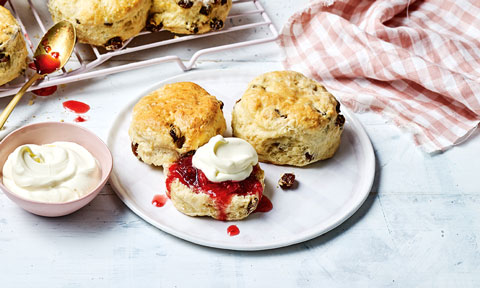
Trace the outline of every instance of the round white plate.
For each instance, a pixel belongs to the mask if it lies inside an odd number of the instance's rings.
[[[183,74],[163,81],[141,93],[120,113],[111,128],[107,142],[114,158],[114,168],[111,175],[110,182],[117,194],[128,207],[147,222],[172,235],[202,245],[219,248],[238,250],[259,250],[277,248],[309,240],[331,230],[346,220],[360,207],[367,197],[373,183],[375,167],[374,154],[370,141],[360,122],[342,106],[342,114],[347,118],[341,144],[334,157],[325,161],[321,161],[303,168],[287,167],[261,163],[266,175],[264,194],[273,202],[273,209],[266,213],[254,213],[242,221],[225,222],[203,217],[189,217],[177,211],[169,200],[164,207],[155,207],[151,202],[155,194],[165,194],[165,184],[162,169],[144,164],[133,155],[128,134],[132,108],[137,101],[143,96],[167,83],[190,81],[197,83],[225,103],[223,110],[228,126],[230,126],[232,108],[236,100],[240,99],[249,82],[258,75],[258,71],[228,70],[210,70]],[[283,190],[276,185],[281,175],[287,172],[294,172],[299,184],[295,190]],[[241,233],[236,236],[229,236],[226,229],[231,225],[237,225]],[[227,134],[231,133],[230,127]]]

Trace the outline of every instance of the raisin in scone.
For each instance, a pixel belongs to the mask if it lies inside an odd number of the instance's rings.
[[[145,163],[160,166],[168,165],[178,159],[181,155],[194,150],[208,142],[211,137],[226,132],[226,123],[222,111],[223,103],[210,94],[197,84],[190,82],[181,82],[166,85],[144,97],[134,106],[132,120],[129,130],[133,153]]]
[[[209,216],[219,220],[240,220],[245,218],[255,210],[263,196],[264,184],[264,172],[258,164],[258,157],[253,147],[244,140],[237,138],[227,138],[217,135],[211,139],[207,144],[199,148],[194,155],[185,155],[168,167],[163,168],[166,178],[167,194],[178,211],[190,216]]]
[[[339,146],[345,120],[344,116],[340,114],[340,103],[319,83],[299,73],[291,71],[278,71],[264,74],[259,76],[249,83],[248,88],[239,101],[235,104],[232,115],[232,125],[233,135],[244,139],[250,143],[257,151],[260,161],[283,165],[304,166],[314,162],[332,157]]]
[[[162,28],[177,34],[199,34],[222,29],[224,26],[226,18],[232,6],[232,0],[153,0],[153,4],[149,13],[150,15],[147,24],[147,29],[151,31],[158,31]]]
[[[8,10],[2,6],[0,6],[0,86],[18,77],[24,70],[26,66],[28,54],[22,31],[16,20]]]
[[[122,47],[124,41],[138,34],[145,26],[148,13],[153,0],[49,0],[48,4],[49,10],[54,21],[58,22],[62,20],[67,20],[74,24],[79,42],[99,46],[103,46],[108,50],[114,50]]]

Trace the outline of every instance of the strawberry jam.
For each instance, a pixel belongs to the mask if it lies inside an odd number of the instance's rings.
[[[260,212],[265,213],[270,211],[273,209],[273,205],[271,201],[266,197],[268,196],[263,195],[255,211],[253,212]]]
[[[166,180],[167,195],[170,197],[170,187],[172,182],[177,178],[183,184],[187,186],[196,193],[205,193],[215,200],[216,207],[219,212],[218,218],[221,220],[226,220],[226,210],[230,203],[233,196],[236,195],[256,195],[262,196],[263,188],[261,183],[255,176],[259,168],[258,164],[254,166],[252,173],[244,180],[236,182],[236,181],[210,182],[202,171],[192,166],[192,156],[190,155],[181,158],[169,167],[169,175]]]
[[[55,58],[48,54],[42,54],[35,57],[34,61],[36,69],[39,74],[48,74],[53,72],[60,68],[61,63],[59,59]]]
[[[229,236],[234,236],[239,235],[240,231],[238,227],[236,225],[232,225],[227,228],[227,232]]]
[[[63,102],[63,107],[75,113],[79,114],[83,114],[89,111],[90,110],[90,106],[88,104],[78,101],[72,100],[67,101]]]
[[[153,197],[152,204],[153,205],[157,207],[162,207],[166,204],[167,200],[167,197],[164,195],[156,195]]]
[[[56,92],[57,90],[57,86],[49,86],[51,87],[46,87],[37,89],[32,91],[35,94],[39,96],[49,96]]]

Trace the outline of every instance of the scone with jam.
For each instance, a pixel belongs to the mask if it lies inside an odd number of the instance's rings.
[[[209,216],[219,220],[240,220],[245,218],[256,209],[263,195],[264,185],[264,172],[258,164],[258,156],[252,146],[242,139],[236,138],[227,138],[217,135],[211,139],[207,144],[201,147],[192,155],[185,155],[169,166],[164,168],[166,179],[167,194],[178,211],[190,216]]]

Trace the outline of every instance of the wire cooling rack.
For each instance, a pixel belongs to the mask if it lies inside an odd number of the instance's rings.
[[[226,20],[224,29],[204,34],[179,36],[163,30],[158,32],[143,31],[135,37],[126,41],[122,48],[114,51],[107,51],[102,48],[84,44],[77,44],[74,53],[66,66],[62,70],[48,76],[30,87],[29,91],[31,90],[93,78],[167,62],[175,62],[184,72],[193,68],[201,56],[217,52],[275,41],[278,37],[278,32],[261,4],[258,0],[233,0],[232,10]],[[16,18],[24,33],[29,53],[30,62],[32,62],[35,46],[33,42],[38,41],[48,28],[53,25],[46,7],[46,1],[37,1],[27,0],[22,7],[20,1],[8,0],[6,6]],[[0,87],[0,97],[14,95],[35,71],[28,69],[24,75],[11,82]],[[163,56],[165,51],[170,46],[180,47],[191,55],[189,60],[183,60],[177,55],[171,55]],[[109,65],[108,60],[113,58],[122,60],[122,56],[133,52],[135,56],[144,55],[136,61],[125,64]],[[208,44],[213,42],[221,43],[215,47]],[[26,5],[31,9],[25,9]]]

